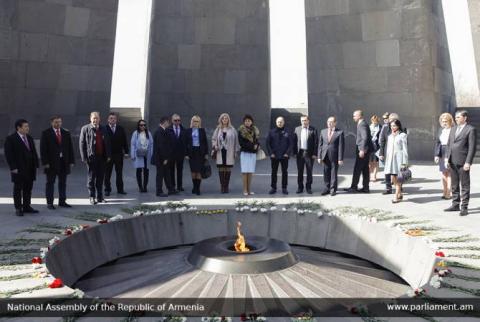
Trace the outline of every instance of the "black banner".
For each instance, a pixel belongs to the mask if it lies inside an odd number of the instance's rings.
[[[40,298],[10,299],[0,299],[0,316],[49,317],[66,317],[71,316],[84,317],[129,317],[133,316],[142,317],[210,317],[214,316],[239,317],[254,321],[258,316],[269,317],[346,317],[359,316],[382,317],[409,317],[420,316],[443,317],[480,317],[480,299],[466,298],[438,298],[422,297],[420,298],[385,299],[374,298],[370,299],[335,298],[269,298],[241,299],[211,298],[195,299],[174,298],[122,299],[115,298],[107,299],[75,299],[71,298],[57,299]]]

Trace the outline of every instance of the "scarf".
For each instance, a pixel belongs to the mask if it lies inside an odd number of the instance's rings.
[[[239,128],[238,131],[240,135],[252,143],[256,143],[257,139],[259,135],[259,131],[257,127],[254,125],[253,125],[249,128],[248,128],[242,124]]]

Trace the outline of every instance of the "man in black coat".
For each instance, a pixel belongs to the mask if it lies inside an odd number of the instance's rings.
[[[88,172],[88,181],[87,185],[90,197],[90,202],[92,205],[100,202],[104,203],[106,202],[103,196],[103,184],[106,164],[111,157],[111,147],[109,138],[106,128],[100,124],[100,116],[99,112],[90,112],[90,123],[82,127],[80,132],[79,145],[80,154],[82,162],[86,164]]]
[[[33,139],[29,134],[29,123],[24,119],[20,119],[15,122],[16,132],[8,136],[5,141],[4,149],[5,157],[11,173],[11,180],[14,184],[13,193],[14,204],[17,216],[23,216],[24,213],[37,213],[39,212],[31,207],[31,193],[36,176],[36,170],[39,165],[37,153]]]
[[[324,165],[324,172],[323,170],[325,188],[321,194],[322,195],[326,195],[330,193],[333,197],[336,195],[338,184],[338,167],[343,164],[344,151],[345,149],[344,134],[342,130],[336,128],[336,120],[335,116],[330,116],[327,120],[327,128],[322,130],[319,137],[318,160],[319,163]]]
[[[184,191],[183,184],[183,166],[186,153],[186,133],[185,129],[182,125],[180,116],[177,114],[173,114],[171,118],[172,123],[168,130],[173,139],[172,158],[170,163],[170,167],[171,185],[174,190],[176,185],[176,191]],[[174,179],[176,174],[176,180]]]
[[[117,124],[118,120],[118,116],[112,112],[108,116],[108,124],[106,127],[107,133],[109,137],[111,145],[111,159],[106,163],[105,176],[105,196],[109,196],[111,192],[111,177],[113,169],[115,166],[116,178],[116,186],[118,194],[125,194],[123,180],[123,161],[125,157],[129,157],[129,146],[127,142],[127,136],[123,127]]]
[[[51,127],[42,132],[40,143],[41,160],[46,176],[46,193],[47,207],[50,209],[56,209],[53,204],[54,198],[54,185],[57,175],[58,177],[59,207],[72,207],[66,201],[66,178],[75,162],[72,139],[69,131],[62,127],[62,118],[59,116],[53,116],[51,119]]]
[[[363,118],[363,112],[360,110],[356,110],[353,114],[353,119],[357,125],[356,146],[356,155],[352,180],[351,187],[345,190],[348,192],[358,192],[369,193],[369,182],[370,178],[369,173],[369,155],[373,150],[373,146],[371,134],[369,126]],[[358,185],[361,174],[362,175],[363,181],[362,189],[358,189]]]
[[[301,123],[301,126],[296,127],[293,136],[293,153],[296,157],[298,174],[297,179],[298,187],[296,192],[301,194],[304,190],[303,178],[304,168],[306,168],[307,176],[305,188],[308,194],[312,194],[311,188],[313,180],[313,167],[318,151],[318,134],[316,129],[310,125],[310,121],[308,115],[302,115],[300,119]]]
[[[157,170],[156,181],[156,195],[160,197],[166,197],[170,194],[176,193],[171,184],[171,178],[169,164],[172,160],[172,150],[173,138],[171,132],[168,131],[169,121],[169,117],[162,117],[160,120],[160,124],[154,135],[154,143],[152,161],[151,163],[156,166]],[[168,194],[163,192],[163,181],[168,191]]]
[[[281,165],[282,179],[282,190],[283,194],[288,194],[287,186],[288,182],[288,161],[292,147],[292,142],[290,133],[285,127],[285,120],[282,116],[276,118],[276,128],[270,130],[266,140],[266,147],[271,159],[272,174],[271,175],[271,187],[270,194],[275,194],[277,187],[277,174],[279,165]]]
[[[456,126],[451,129],[444,162],[447,164],[451,174],[452,196],[452,205],[444,211],[460,211],[460,216],[464,216],[468,215],[468,207],[470,196],[470,170],[476,151],[476,129],[471,125],[467,123],[468,114],[466,110],[456,112],[455,116]]]

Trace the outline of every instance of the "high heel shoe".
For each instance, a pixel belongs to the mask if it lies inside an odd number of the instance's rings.
[[[402,201],[401,199],[394,199],[390,201],[394,204],[398,203]]]

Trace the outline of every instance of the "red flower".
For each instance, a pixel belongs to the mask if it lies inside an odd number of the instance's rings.
[[[67,236],[69,236],[73,234],[73,233],[72,229],[69,228],[65,230],[63,234]]]
[[[108,219],[107,218],[103,218],[101,219],[97,219],[97,223],[102,224],[108,223]]]
[[[53,282],[48,285],[49,288],[60,288],[64,286],[63,281],[59,278],[55,278]]]
[[[445,254],[441,251],[436,251],[435,254],[435,256],[440,257],[445,257]]]
[[[247,318],[245,313],[242,313],[240,316],[240,320],[243,321],[247,321]]]
[[[41,257],[37,257],[39,256],[32,258],[32,264],[42,264],[42,260]]]

